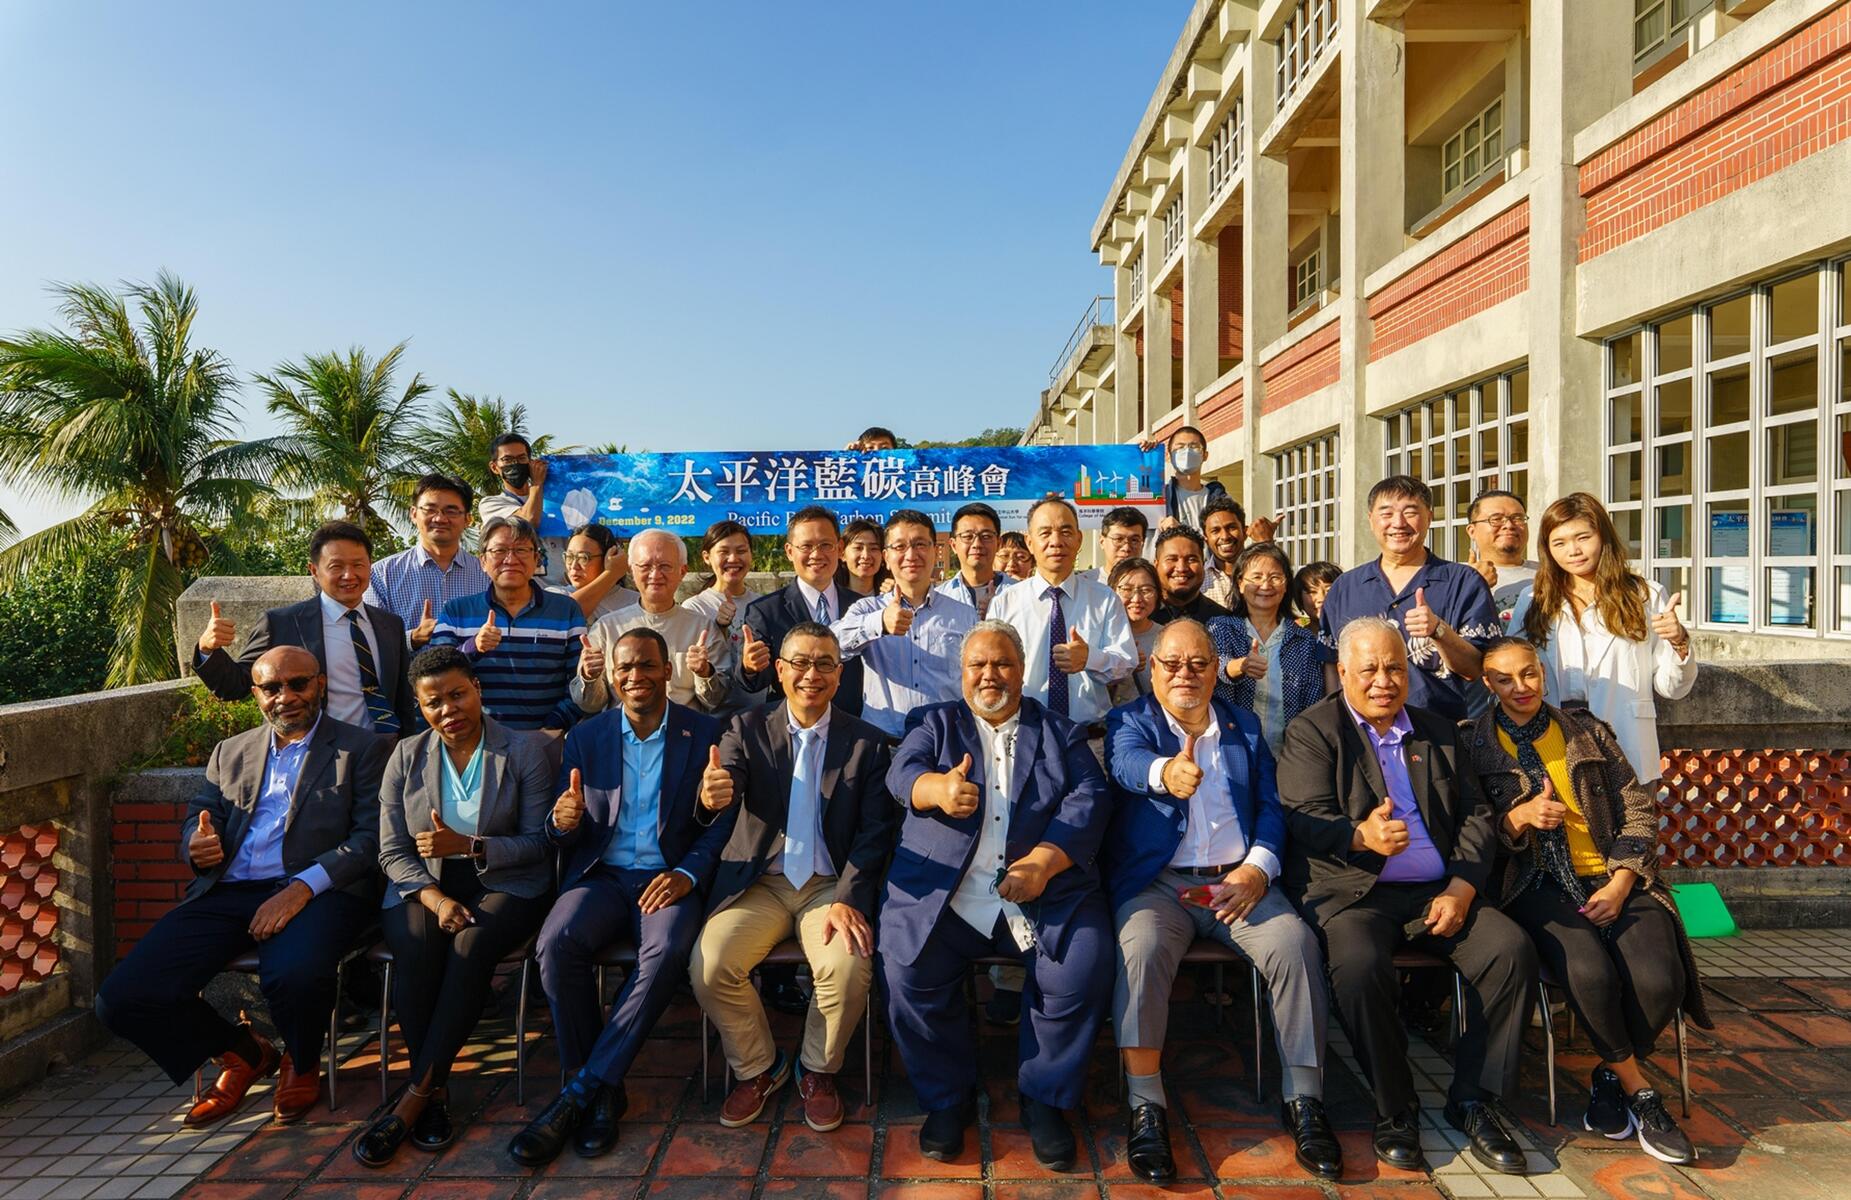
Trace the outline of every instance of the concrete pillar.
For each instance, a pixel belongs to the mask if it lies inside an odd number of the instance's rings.
[[[1183,250],[1183,396],[1187,422],[1196,422],[1196,396],[1218,377],[1219,259],[1216,243],[1185,234]],[[1185,230],[1192,230],[1205,213],[1208,201],[1207,181],[1208,155],[1204,148],[1191,144],[1186,151],[1183,184]]]
[[[1145,346],[1144,377],[1147,422],[1153,427],[1170,413],[1173,382],[1172,335],[1173,313],[1168,290],[1152,288],[1148,293],[1143,324]],[[1161,251],[1161,234],[1157,230],[1160,223],[1153,219],[1148,226],[1145,251],[1151,264],[1157,264]]]
[[[1136,300],[1131,290],[1131,273],[1122,263],[1112,271],[1115,291],[1113,342],[1113,405],[1112,440],[1123,442],[1135,441],[1141,430],[1136,403],[1140,369],[1137,358],[1135,336],[1127,333],[1119,318],[1130,310]]]
[[[1242,222],[1244,242],[1242,276],[1244,310],[1243,349],[1245,425],[1248,431],[1242,502],[1250,515],[1272,511],[1273,485],[1272,461],[1264,430],[1260,351],[1284,333],[1287,302],[1288,173],[1285,161],[1259,155],[1259,138],[1275,115],[1277,101],[1275,74],[1279,55],[1276,42],[1257,38],[1251,41],[1244,81],[1246,117],[1243,139]]]

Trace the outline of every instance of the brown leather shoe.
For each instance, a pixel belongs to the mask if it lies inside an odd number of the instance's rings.
[[[738,1081],[723,1103],[719,1121],[724,1127],[735,1128],[751,1124],[761,1115],[769,1098],[789,1080],[791,1063],[781,1053],[770,1069],[751,1079]]]
[[[281,1057],[281,1067],[274,1095],[273,1117],[279,1124],[292,1124],[300,1121],[315,1104],[321,1093],[320,1070],[316,1069],[306,1072],[297,1072],[289,1054],[285,1052]]]
[[[272,1043],[260,1036],[252,1034],[261,1051],[258,1063],[251,1064],[236,1052],[228,1051],[218,1060],[222,1069],[218,1079],[199,1098],[183,1119],[183,1126],[200,1127],[215,1123],[233,1114],[241,1106],[251,1086],[278,1070],[279,1055]]]
[[[799,1077],[798,1088],[803,1104],[804,1121],[809,1127],[818,1132],[828,1132],[840,1127],[845,1117],[845,1107],[836,1086],[835,1074],[805,1072]]]

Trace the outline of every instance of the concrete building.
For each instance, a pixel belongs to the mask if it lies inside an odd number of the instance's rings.
[[[1113,295],[1096,299],[1060,357],[1026,437],[1037,442],[1160,439],[1186,421],[1209,436],[1208,470],[1255,512],[1276,516],[1293,559],[1355,563],[1373,555],[1361,498],[1375,478],[1399,469],[1425,477],[1437,494],[1434,550],[1463,558],[1465,506],[1479,488],[1500,485],[1524,495],[1533,513],[1573,489],[1604,497],[1646,571],[1683,593],[1705,658],[1851,659],[1851,86],[1851,2],[1834,0],[1197,0],[1104,200],[1091,243],[1113,278]]]

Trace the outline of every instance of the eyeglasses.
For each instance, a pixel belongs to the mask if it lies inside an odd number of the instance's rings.
[[[1163,668],[1168,675],[1183,675],[1206,676],[1217,666],[1213,660],[1198,657],[1185,659],[1175,658],[1165,658],[1153,656],[1151,660]]]
[[[811,557],[839,547],[839,542],[831,541],[825,542],[819,542],[792,543],[788,548],[793,554],[799,557]]]
[[[603,555],[597,554],[574,552],[568,552],[563,556],[566,565],[586,565],[602,561]]]
[[[935,549],[935,545],[932,541],[923,539],[914,539],[909,541],[888,543],[885,548],[888,552],[903,554],[908,552],[929,553]]]
[[[1489,526],[1493,531],[1511,527],[1527,526],[1527,513],[1519,513],[1512,515],[1501,514],[1489,516],[1472,521],[1467,524],[1483,524]]]
[[[640,576],[666,575],[678,568],[676,564],[662,563],[631,563],[631,571],[633,575]]]
[[[1141,547],[1145,539],[1143,534],[1132,534],[1130,535],[1102,535],[1102,541],[1116,548]]]
[[[496,460],[498,464],[504,466],[525,463],[531,463],[532,460],[530,456],[524,454],[518,457],[503,456]]]
[[[1115,590],[1120,597],[1127,600],[1144,599],[1153,599],[1159,594],[1157,588],[1145,585],[1143,586],[1121,586]]]
[[[484,548],[483,557],[491,561],[504,561],[530,559],[536,558],[536,552],[534,548],[526,546],[516,546],[518,547]]]
[[[1251,585],[1257,587],[1282,587],[1286,582],[1285,576],[1278,574],[1258,575],[1249,574],[1242,576],[1240,582],[1245,585]]]
[[[427,519],[435,519],[440,517],[448,519],[457,519],[465,516],[465,509],[459,506],[451,505],[445,506],[419,505],[413,510]]]
[[[800,676],[814,669],[822,676],[833,676],[843,665],[839,660],[829,658],[787,657],[780,656],[780,660],[790,666],[794,672]]]
[[[308,675],[290,677],[282,680],[255,684],[256,689],[266,697],[273,698],[278,696],[286,689],[293,693],[302,694],[307,693],[318,676]]]
[[[993,532],[967,532],[955,534],[952,541],[960,545],[969,545],[977,543],[992,543],[998,540],[999,535]]]

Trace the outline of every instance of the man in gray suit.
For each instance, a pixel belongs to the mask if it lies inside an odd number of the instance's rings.
[[[221,741],[209,760],[205,784],[191,802],[181,834],[181,858],[196,874],[180,904],[161,918],[105,980],[95,1005],[103,1025],[142,1048],[177,1083],[184,1083],[207,1058],[219,1058],[223,1073],[184,1119],[188,1127],[210,1124],[234,1113],[255,1081],[281,1069],[273,1107],[279,1122],[296,1122],[313,1106],[320,1089],[319,1064],[333,999],[338,959],[376,917],[380,893],[377,857],[379,791],[390,741],[325,715],[326,678],[314,656],[299,647],[281,646],[264,653],[252,667],[252,690],[267,724]],[[259,982],[282,1042],[282,1053],[245,1023],[231,1024],[200,996],[201,989],[229,962],[255,947],[259,957]]]

